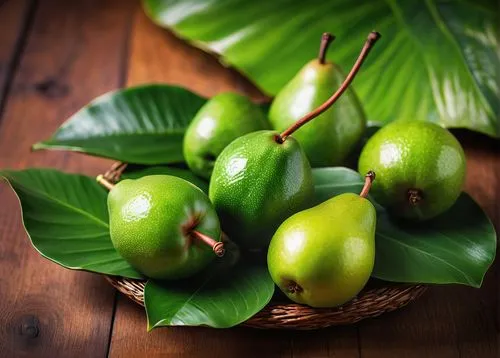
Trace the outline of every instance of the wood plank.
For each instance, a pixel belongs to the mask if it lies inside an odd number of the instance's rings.
[[[258,354],[262,354],[266,357],[290,357],[293,351],[293,356],[336,357],[358,357],[357,334],[355,326],[316,332],[273,331],[264,331],[246,328],[238,328],[227,330],[218,330],[203,328],[163,328],[146,333],[146,318],[142,308],[130,302],[124,297],[119,298],[116,312],[110,352],[111,357],[140,356],[146,349],[149,357],[175,357],[179,356],[198,357],[254,357]],[[246,94],[257,100],[266,98],[241,75],[234,71],[228,71],[212,56],[190,46],[170,33],[157,27],[139,10],[137,13],[132,34],[131,49],[127,82],[128,86],[152,82],[161,82],[180,85],[207,97],[223,91],[235,91]]]
[[[247,328],[236,328],[224,330],[219,330],[208,328],[182,327],[160,328],[147,333],[146,328],[146,320],[144,309],[120,294],[115,316],[110,352],[110,357],[141,357],[146,351],[148,358],[159,357],[231,357],[252,358],[256,356],[257,352],[261,352],[266,357],[291,357],[291,337],[295,332],[281,331],[272,332]]]
[[[235,70],[224,67],[215,56],[207,53],[188,44],[171,33],[158,27],[147,18],[143,11],[139,10],[136,15],[131,41],[130,63],[128,75],[128,86],[155,82],[166,83],[183,86],[205,97],[209,97],[221,92],[230,91],[237,91],[248,95],[258,101],[267,100],[265,96],[243,76]]]
[[[490,358],[497,357],[495,319],[498,306],[498,265],[494,265],[487,274],[481,289],[454,285],[432,287],[423,297],[402,310],[371,320],[359,324],[361,356],[368,358],[413,357],[479,357]],[[496,142],[472,133],[459,132],[459,138],[465,147],[467,156],[467,177],[465,190],[474,197],[485,210],[496,226],[497,232],[500,228],[500,219],[498,209],[498,189],[500,182],[497,175],[500,170],[500,157]]]
[[[48,137],[67,117],[94,97],[122,85],[122,54],[126,48],[127,32],[136,2],[119,0],[70,2],[62,0],[48,0],[40,2],[35,15],[35,20],[21,61],[13,82],[0,127],[0,167],[24,168],[30,166],[48,166],[75,172],[97,173],[110,165],[107,161],[61,152],[37,152],[30,155],[29,148],[32,143]],[[98,357],[107,355],[115,294],[114,290],[98,275],[67,270],[42,258],[31,246],[22,226],[17,200],[5,184],[0,184],[0,260],[0,294],[2,303],[0,309],[0,357],[28,356],[33,357]]]
[[[5,100],[11,82],[12,76],[22,51],[26,36],[27,31],[32,20],[32,16],[35,7],[34,1],[30,0],[7,0],[0,3],[0,117],[1,115]]]

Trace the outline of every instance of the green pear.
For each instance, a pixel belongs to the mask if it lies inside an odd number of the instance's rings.
[[[234,241],[243,248],[250,249],[266,248],[273,234],[281,222],[294,213],[307,207],[313,194],[313,185],[311,168],[303,151],[294,139],[290,138],[283,143],[278,143],[275,139],[280,133],[268,130],[250,133],[235,140],[226,147],[217,159],[209,186],[209,196],[221,220],[223,231]]]
[[[359,159],[359,171],[365,171],[372,168],[379,174],[379,180],[374,184],[372,192],[374,198],[394,215],[408,219],[419,220],[430,219],[445,212],[455,203],[461,193],[466,174],[466,159],[463,149],[457,139],[446,129],[434,123],[419,121],[398,120],[385,126],[371,137],[363,149]]]
[[[213,170],[214,162],[224,148],[235,139],[245,134],[259,130],[268,129],[270,126],[266,118],[260,108],[246,97],[239,94],[227,92],[219,94],[210,99],[206,104],[202,106],[188,127],[185,134],[183,144],[183,153],[188,166],[194,173],[204,178],[209,179]]]
[[[167,175],[151,175],[136,179],[128,179],[121,181],[112,188],[108,196],[108,203],[110,234],[113,245],[119,254],[135,268],[148,277],[158,279],[178,279],[190,276],[202,270],[212,261],[216,254],[222,255],[221,231],[218,217],[207,196],[196,186],[183,179]]]
[[[310,162],[312,167],[320,167],[341,165],[360,140],[366,128],[366,119],[361,104],[352,88],[348,88],[335,106],[330,108],[320,115],[317,120],[305,127],[294,135],[303,148]],[[311,61],[304,66],[298,73],[277,95],[272,103],[269,114],[269,119],[274,129],[282,131],[327,100],[335,89],[339,87],[345,77],[339,66],[325,60],[326,47],[332,37],[328,34],[324,34],[319,58]]]
[[[380,35],[376,33],[371,33],[350,73],[337,91],[322,105],[302,118],[282,133],[269,130],[257,131],[240,137],[229,144],[221,153],[215,163],[209,187],[209,196],[221,220],[222,229],[240,246],[247,249],[261,249],[267,247],[276,229],[289,216],[309,206],[311,202],[313,191],[312,171],[308,160],[302,148],[292,135],[297,130],[333,105],[351,83],[370,50]]]
[[[269,247],[267,260],[270,274],[277,286],[293,301],[315,307],[333,307],[341,305],[356,296],[366,284],[373,270],[375,255],[375,240],[376,212],[374,206],[365,197],[368,191],[364,189],[361,195],[347,193],[339,195],[307,210],[297,213],[282,223],[273,237]],[[374,175],[370,173],[364,188],[368,188]]]

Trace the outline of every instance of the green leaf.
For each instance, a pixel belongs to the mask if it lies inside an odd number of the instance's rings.
[[[148,330],[161,326],[208,326],[218,328],[226,328],[234,326],[245,321],[261,310],[272,298],[274,291],[274,284],[265,265],[239,264],[229,272],[222,276],[218,270],[211,271],[208,275],[204,275],[195,279],[166,282],[161,282],[150,280],[146,285],[144,295],[145,305],[148,321]]]
[[[378,212],[376,243],[376,260],[373,276],[387,281],[404,282],[419,282],[440,284],[445,283],[454,283],[463,284],[475,287],[480,287],[485,273],[495,258],[496,246],[496,235],[493,225],[481,209],[468,194],[463,193],[452,208],[442,215],[428,222],[412,225],[399,223],[391,219],[386,212]]]
[[[144,169],[131,171],[127,171],[121,175],[121,179],[136,179],[144,176],[151,175],[169,175],[178,177],[186,180],[190,182],[198,187],[206,193],[208,193],[208,184],[205,180],[200,178],[194,174],[190,171],[185,169],[176,168],[161,166],[156,167],[151,167]]]
[[[377,210],[376,251],[375,267],[372,276],[382,280],[398,282],[447,284],[456,283],[479,287],[486,272],[494,260],[496,249],[496,235],[494,227],[484,212],[467,194],[463,193],[451,209],[437,218],[421,223],[396,222],[380,205],[374,203]],[[317,203],[344,192],[359,192],[363,182],[362,177],[355,171],[341,167],[316,169],[313,171],[316,189]]]
[[[147,85],[111,92],[103,95],[94,100],[71,117],[58,129],[50,139],[33,145],[33,150],[44,149],[54,149],[75,151],[137,164],[150,164],[148,165],[183,162],[182,145],[184,131],[200,107],[207,101],[183,88],[165,85]]]
[[[313,178],[315,190],[315,200],[314,205],[321,203],[337,195],[348,192],[354,193],[358,193],[361,191],[364,182],[358,173],[350,169],[343,167],[327,167],[323,168],[313,168]]]
[[[66,174],[52,169],[28,169],[20,171],[0,170],[0,176],[4,177],[18,196],[21,205],[24,225],[34,247],[45,257],[67,268],[85,270],[94,272],[133,278],[142,278],[141,274],[134,270],[114,249],[109,236],[108,215],[106,203],[107,193],[94,179],[80,175]]]
[[[308,1],[297,0],[277,1],[258,0],[254,1],[236,0],[206,2],[202,4],[177,0],[143,0],[145,10],[158,25],[172,28],[178,35],[191,41],[197,46],[220,54],[223,61],[238,68],[267,93],[276,94],[302,66],[317,55],[321,33],[328,31],[336,35],[337,39],[329,51],[328,58],[337,63],[346,71],[351,68],[368,33],[374,28],[382,34],[382,38],[372,52],[354,85],[371,123],[382,124],[398,119],[428,120],[450,127],[464,127],[496,137],[500,137],[499,114],[499,87],[495,77],[500,66],[497,31],[499,12],[494,1],[410,0],[406,1],[380,0],[361,2],[347,0],[331,1],[316,0]]]

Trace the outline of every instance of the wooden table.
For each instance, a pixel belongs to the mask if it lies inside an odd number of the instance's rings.
[[[102,357],[108,355],[115,357],[167,356],[172,357],[416,357],[498,357],[498,264],[490,270],[481,289],[457,286],[433,287],[420,299],[404,309],[351,326],[308,332],[286,331],[267,331],[244,328],[221,330],[202,328],[166,328],[147,333],[145,314],[141,308],[113,290],[102,277],[95,274],[66,270],[40,257],[31,246],[22,226],[18,202],[6,185],[0,184],[0,357]],[[68,171],[96,175],[109,166],[110,161],[64,152],[29,152],[30,145],[49,136],[65,119],[95,96],[120,87],[152,82],[163,82],[182,85],[208,97],[224,90],[237,90],[257,98],[263,96],[237,72],[223,68],[215,58],[189,46],[165,31],[155,27],[142,13],[138,1],[130,0],[82,1],[44,0],[0,0],[0,167],[25,168],[31,166],[49,166]],[[499,229],[500,221],[498,192],[500,164],[497,142],[482,136],[459,132],[459,137],[466,148],[468,159],[467,191],[482,205]]]

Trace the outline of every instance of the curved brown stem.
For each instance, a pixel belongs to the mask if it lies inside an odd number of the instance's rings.
[[[198,231],[194,230],[193,229],[190,233],[195,237],[206,244],[210,246],[216,255],[220,257],[224,256],[225,252],[224,246],[223,242],[221,242],[217,241],[206,235]]]
[[[276,136],[276,142],[283,143],[289,135],[290,135],[298,129],[331,107],[345,91],[351,83],[355,77],[374,44],[382,36],[377,32],[371,32],[368,37],[355,63],[344,81],[338,90],[325,102],[320,106],[297,121],[291,126],[279,135]]]
[[[326,53],[330,44],[335,40],[335,36],[334,36],[330,33],[323,33],[321,41],[320,46],[318,57],[319,63],[321,64],[325,64],[326,57]]]
[[[96,181],[107,189],[110,190],[111,190],[114,188],[115,184],[114,184],[108,180],[101,174],[96,177]]]
[[[373,180],[375,180],[376,174],[375,176],[375,172],[371,171],[369,171],[365,176],[365,182],[361,192],[359,195],[364,198],[366,198],[370,190]]]

